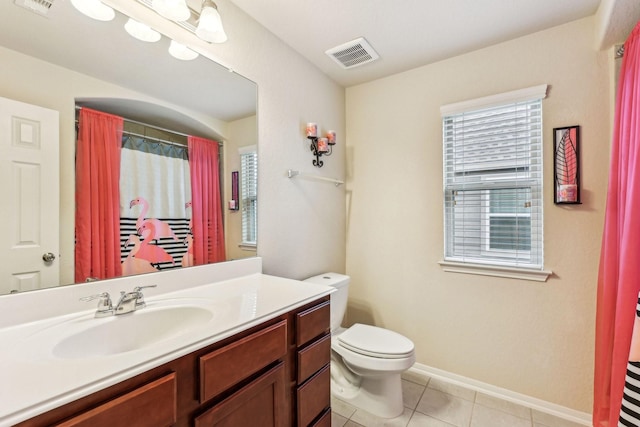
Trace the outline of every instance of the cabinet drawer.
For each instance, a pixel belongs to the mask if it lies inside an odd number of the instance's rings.
[[[172,373],[138,388],[130,392],[56,425],[60,427],[112,427],[114,423],[121,422],[131,426],[147,427],[156,427],[169,426],[175,424],[177,419],[177,397],[176,374]]]
[[[270,426],[283,427],[287,425],[285,406],[284,364],[282,362],[277,365],[232,395],[195,418],[193,427],[233,427],[248,426],[263,427]]]
[[[246,378],[264,368],[274,361],[284,356],[287,351],[287,322],[284,320],[274,325],[259,331],[199,358],[200,374],[200,403],[204,402],[210,399]]]
[[[303,349],[298,351],[297,358],[297,381],[300,385],[312,375],[330,362],[331,340],[331,335],[327,334],[322,338],[312,343]]]
[[[324,411],[324,412],[316,421],[311,424],[311,427],[331,427],[331,409],[329,408]]]
[[[301,312],[296,315],[296,342],[298,346],[302,346],[311,340],[329,331],[330,325],[330,302],[328,301]]]
[[[330,369],[328,365],[297,389],[297,412],[298,426],[302,427],[307,426],[324,410],[330,406]]]

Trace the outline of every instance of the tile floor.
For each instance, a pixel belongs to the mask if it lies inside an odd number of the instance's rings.
[[[393,419],[381,419],[332,397],[332,427],[376,427],[380,426],[399,427],[583,427],[582,425],[484,394],[480,392],[457,386],[432,378],[427,378],[410,372],[403,375],[403,393],[405,410],[401,416]]]

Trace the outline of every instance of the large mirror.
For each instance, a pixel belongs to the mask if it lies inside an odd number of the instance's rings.
[[[59,158],[56,162],[58,167],[59,219],[57,224],[51,226],[59,238],[58,247],[41,249],[41,269],[55,271],[55,275],[44,280],[44,274],[22,274],[17,279],[5,270],[0,279],[0,294],[75,283],[75,181],[76,141],[78,108],[90,108],[122,117],[130,134],[146,136],[155,141],[181,142],[189,135],[220,142],[219,159],[222,215],[224,223],[224,243],[227,260],[256,255],[256,245],[246,235],[248,223],[241,206],[229,202],[238,197],[234,186],[244,153],[251,152],[257,143],[256,84],[203,56],[189,61],[180,61],[167,54],[170,40],[164,36],[157,43],[145,43],[131,37],[123,28],[129,18],[117,12],[114,20],[107,22],[92,20],[74,9],[69,1],[8,0],[0,3],[0,97],[57,111],[59,115]],[[142,206],[131,199],[131,215],[142,215]],[[40,214],[47,216],[52,213],[49,206],[40,205]],[[245,203],[255,212],[257,205],[254,194],[253,199]],[[45,261],[48,252],[55,256],[53,261]],[[4,209],[1,216],[15,215]],[[28,215],[22,205],[20,215]],[[12,242],[1,242],[7,248]],[[32,233],[35,241],[39,233]]]

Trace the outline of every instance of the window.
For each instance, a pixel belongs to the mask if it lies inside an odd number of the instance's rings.
[[[257,242],[257,153],[255,145],[250,147],[244,147],[240,149],[241,177],[241,201],[242,223],[242,245],[251,246],[255,246]]]
[[[542,100],[546,92],[546,85],[443,107],[444,187],[445,261],[501,267],[543,269],[542,170]]]

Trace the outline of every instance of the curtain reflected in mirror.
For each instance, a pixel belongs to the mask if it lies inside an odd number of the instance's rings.
[[[136,134],[123,129],[124,118],[86,108],[80,108],[77,147],[75,282],[81,282],[186,267],[226,260],[222,203],[219,142],[201,137],[187,136],[187,145]]]

